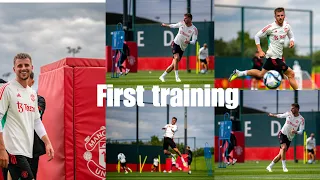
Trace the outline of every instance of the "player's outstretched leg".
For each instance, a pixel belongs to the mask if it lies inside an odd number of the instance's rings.
[[[179,54],[180,53],[176,53],[175,55],[174,53],[174,57],[172,61],[172,64],[168,66],[164,73],[159,77],[160,81],[165,82],[165,76],[169,73],[174,69],[175,69],[175,72],[176,82],[181,82],[180,78],[179,80],[178,69],[178,63],[180,59]]]
[[[284,143],[285,144],[281,144],[281,150],[280,150],[282,162],[283,172],[288,172],[288,169],[286,167],[286,157],[287,145]]]
[[[160,81],[165,82],[165,76],[173,70],[174,66],[174,64],[173,66],[174,62],[173,64],[174,60],[173,58],[172,62],[167,68],[163,74],[159,77]]]
[[[270,172],[272,172],[272,168],[275,164],[276,163],[281,159],[281,148],[278,154],[268,166],[266,169]]]
[[[178,154],[181,159],[182,162],[185,167],[187,167],[187,165],[183,157],[182,156],[182,155],[178,149],[178,147],[177,149],[176,147],[172,149]]]
[[[294,90],[298,90],[298,85],[295,79],[295,74],[293,70],[289,67],[288,67],[287,71],[284,72],[284,74],[288,77],[290,85]]]
[[[234,70],[232,74],[231,74],[229,78],[229,82],[230,82],[239,77],[246,76],[253,76],[258,78],[262,78],[267,71],[268,70],[262,69],[262,71],[255,69],[248,70],[242,71],[240,71],[236,69],[237,70]]]

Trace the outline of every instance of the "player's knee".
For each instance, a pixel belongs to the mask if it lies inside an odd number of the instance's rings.
[[[294,78],[295,76],[295,74],[293,70],[291,70],[287,73],[287,77],[290,78]]]
[[[287,149],[287,146],[283,146],[282,148],[286,153]]]

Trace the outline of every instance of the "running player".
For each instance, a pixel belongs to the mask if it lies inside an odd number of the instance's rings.
[[[118,162],[119,160],[122,168],[125,172],[126,175],[128,173],[127,169],[128,170],[131,172],[133,171],[128,167],[126,165],[126,158],[124,154],[123,153],[119,153],[118,156]]]
[[[2,86],[0,90],[0,119],[2,119],[2,126],[0,126],[0,166],[9,169],[8,176],[15,180],[17,179],[30,180],[35,178],[31,169],[30,160],[33,156],[33,152],[34,130],[45,144],[46,152],[49,157],[49,161],[53,159],[54,155],[54,151],[48,136],[40,118],[40,114],[38,110],[38,105],[37,96],[34,90],[31,89],[28,85],[28,80],[33,67],[30,55],[23,53],[19,53],[14,58],[14,67],[13,69],[16,74],[16,79],[9,82]]]
[[[224,146],[227,141],[228,143],[228,145],[225,151],[225,156],[227,161],[227,165],[230,165],[231,163],[229,162],[231,158],[232,160],[232,166],[233,165],[236,163],[237,159],[234,158],[230,156],[231,152],[233,151],[235,146],[237,146],[237,141],[235,136],[233,132],[231,132],[230,136],[230,140],[224,140],[222,146],[220,148]]]
[[[310,137],[308,138],[307,138],[306,142],[308,154],[309,156],[307,157],[311,157],[311,162],[315,162],[315,158],[316,146],[316,141],[314,137],[315,136],[314,133],[311,133]]]
[[[180,152],[176,146],[175,142],[173,140],[174,135],[178,130],[178,128],[176,124],[178,118],[174,117],[173,116],[171,124],[168,124],[163,127],[162,130],[165,130],[165,132],[163,144],[164,154],[173,156],[173,154],[169,151],[168,150],[169,146],[178,154],[182,161],[184,166],[187,166],[185,161]]]
[[[278,137],[280,144],[280,150],[278,154],[269,165],[266,169],[270,172],[272,172],[272,168],[276,162],[277,163],[281,158],[282,160],[282,164],[283,170],[284,172],[288,172],[288,170],[286,166],[286,153],[289,147],[292,140],[295,136],[295,134],[303,134],[305,123],[305,122],[304,118],[300,115],[299,111],[300,107],[299,104],[295,103],[291,105],[291,112],[287,112],[283,114],[277,114],[277,115],[269,113],[269,116],[279,118],[286,118],[286,121],[284,125],[280,131],[278,135]],[[299,131],[297,131],[298,129],[299,127]]]
[[[203,67],[205,68],[200,71],[202,73],[206,73],[208,70],[207,60],[208,56],[208,50],[206,42],[201,49],[200,47],[199,54],[199,58],[201,63],[201,67]]]
[[[293,70],[285,64],[282,60],[285,37],[288,36],[290,41],[289,48],[294,48],[294,35],[291,27],[285,20],[284,22],[285,17],[285,13],[284,8],[276,8],[274,11],[276,21],[268,25],[258,32],[255,36],[255,41],[257,48],[260,57],[266,57],[267,59],[263,67],[262,71],[255,69],[247,70],[243,71],[235,70],[233,72],[229,77],[229,81],[232,81],[238,77],[247,76],[253,76],[257,77],[262,78],[267,71],[271,70],[275,70],[279,72],[283,78],[283,73],[288,77],[290,85],[294,90],[298,90],[298,86],[294,76],[295,75]],[[268,50],[266,54],[263,51],[260,45],[260,38],[268,36],[269,43]]]
[[[117,54],[120,53],[120,57],[118,62],[119,72],[120,70],[119,74],[122,75],[123,73],[123,69],[125,69],[125,75],[127,75],[129,73],[130,69],[127,69],[127,68],[123,66],[124,61],[130,56],[130,50],[126,42],[126,40],[123,45],[123,49],[121,50],[116,50],[115,55],[115,56],[119,55]]]
[[[155,156],[153,160],[153,163],[151,172],[157,171],[159,164],[159,160],[157,156]]]
[[[185,15],[184,13],[184,21],[179,22],[175,24],[169,24],[171,25],[165,24],[164,23],[160,26],[174,28],[179,28],[179,31],[171,45],[173,56],[173,60],[172,62],[165,71],[159,78],[162,82],[165,82],[165,76],[169,73],[174,69],[175,70],[175,74],[176,82],[181,82],[181,81],[178,74],[178,63],[181,59],[185,50],[188,46],[188,44],[195,44],[197,40],[198,32],[197,28],[192,24],[192,16],[190,13],[186,13]],[[190,40],[192,36],[192,40],[190,42]]]
[[[256,51],[255,55],[252,60],[253,67],[252,68],[252,69],[256,69],[260,71],[262,70],[263,62],[263,61],[259,56],[259,51]],[[262,78],[258,77],[254,77],[253,75],[251,85],[251,90],[258,90],[259,84]]]
[[[187,149],[188,159],[188,166],[189,170],[188,174],[191,174],[191,170],[192,156],[192,152],[189,145],[188,147],[187,145],[186,151]]]

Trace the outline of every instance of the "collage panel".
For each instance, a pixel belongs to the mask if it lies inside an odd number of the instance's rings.
[[[187,178],[191,176],[195,179],[212,179],[213,169],[213,158],[210,156],[213,151],[213,142],[214,112],[212,107],[171,107],[168,99],[168,103],[162,107],[156,107],[152,104],[153,99],[151,91],[146,91],[144,101],[144,107],[139,106],[129,107],[122,106],[118,107],[108,107],[107,110],[106,146],[107,150],[107,175],[108,179],[137,178],[141,179],[160,178],[176,178],[180,177]],[[209,172],[207,166],[211,166]]]
[[[314,18],[316,12],[310,5],[294,6],[279,2],[275,1],[263,1],[262,4],[257,2],[253,3],[247,2],[230,1],[227,5],[220,1],[215,4],[215,61],[215,87],[224,88],[237,88],[245,90],[266,90],[270,89],[285,90],[311,90],[318,89],[319,83],[317,76],[317,49],[313,42],[315,36],[314,29],[317,28]]]
[[[112,95],[105,97],[111,105],[106,107],[106,163],[107,179],[164,179],[169,178],[213,179],[214,171],[213,154],[214,110],[213,105],[204,105],[206,101],[210,102],[210,98],[206,97],[205,93],[209,94],[214,82],[214,25],[213,0],[184,1],[178,0],[156,1],[142,0],[126,1],[109,0],[106,3],[106,79],[107,89]],[[192,88],[196,93],[190,93]]]
[[[287,177],[301,179],[319,179],[319,163],[316,153],[319,148],[317,140],[320,132],[318,118],[320,107],[320,93],[318,90],[304,91],[262,91],[242,90],[239,98],[240,104],[238,108],[234,110],[229,110],[225,108],[215,108],[215,179],[246,179],[250,178],[269,179],[280,179]]]
[[[1,41],[0,94],[0,180],[14,179],[65,180],[69,179],[86,180],[98,180],[105,179],[106,170],[105,153],[105,108],[97,108],[96,84],[105,84],[105,67],[104,40],[105,32],[103,10],[104,3],[7,3],[0,2],[1,20],[0,37]]]
[[[151,90],[154,85],[166,88],[183,88],[183,84],[188,84],[192,87],[203,88],[203,84],[208,84],[213,85],[214,71],[214,43],[213,0],[205,0],[193,1],[189,0],[183,1],[179,0],[159,1],[140,0],[132,1],[127,0],[123,1],[109,0],[106,3],[106,62],[107,69],[106,82],[120,88],[134,88],[138,85],[142,85],[147,90]]]

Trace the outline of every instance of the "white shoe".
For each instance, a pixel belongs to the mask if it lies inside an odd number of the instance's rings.
[[[188,174],[191,174],[191,171],[189,171]]]
[[[125,173],[126,174],[128,174],[127,170]]]
[[[126,69],[126,71],[125,75],[127,75],[129,73],[130,69]]]
[[[176,79],[176,82],[181,82],[180,78],[178,76]]]
[[[237,161],[237,159],[233,159],[232,165],[234,165]]]
[[[266,169],[270,172],[272,172],[271,166],[270,168],[269,165]]]
[[[172,170],[171,170],[167,173],[172,173]]]
[[[285,166],[285,168],[283,168],[283,172],[288,172],[288,170]]]
[[[159,79],[160,81],[165,82],[165,81],[164,77],[160,76]]]
[[[230,162],[228,162],[225,164],[229,166],[230,164]]]

